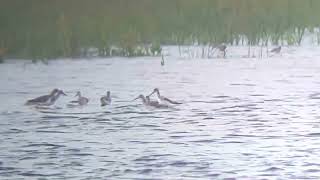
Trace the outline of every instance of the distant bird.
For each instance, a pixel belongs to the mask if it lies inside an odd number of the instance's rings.
[[[226,55],[226,52],[227,46],[223,44],[219,45],[215,48],[217,49],[221,52],[223,52],[223,56],[225,59]]]
[[[160,92],[158,88],[155,88],[152,93],[151,93],[147,96],[151,96],[152,94],[157,93],[158,103],[163,104],[163,103],[178,104],[182,104],[182,103],[171,100],[170,99],[160,95]]]
[[[164,56],[162,54],[161,65],[162,66],[166,65],[165,64],[164,60]]]
[[[279,47],[274,48],[271,50],[270,51],[271,53],[275,53],[276,54],[280,53],[281,50],[281,46],[277,46]]]
[[[53,105],[61,95],[67,96],[62,90],[58,90],[58,91],[53,97],[52,96],[48,105]]]
[[[86,105],[89,101],[89,99],[85,97],[82,96],[80,91],[78,91],[75,96],[76,97],[78,97],[78,100],[72,101],[69,103],[73,103],[83,106],[81,105]]]
[[[59,90],[55,88],[55,89],[52,90],[50,94],[41,96],[27,101],[25,104],[26,105],[43,105],[50,104],[51,98],[55,96],[57,92],[58,94]]]
[[[104,96],[100,98],[101,106],[105,106],[111,104],[111,98],[110,91],[107,91],[107,92],[106,96]]]
[[[140,95],[136,98],[133,100],[141,99],[144,105],[147,106],[158,108],[168,108],[168,106],[163,104],[158,103],[160,102],[155,101],[151,101],[149,96],[146,96],[145,98],[145,96],[141,94],[142,95]]]

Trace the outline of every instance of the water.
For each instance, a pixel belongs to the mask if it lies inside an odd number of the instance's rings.
[[[282,55],[267,59],[241,59],[191,60],[166,57],[166,66],[160,67],[160,58],[134,58],[130,59],[120,58],[80,60],[62,60],[50,61],[48,65],[40,63],[34,64],[23,61],[12,61],[0,65],[0,100],[0,179],[223,179],[227,178],[248,179],[320,179],[320,154],[319,105],[320,63],[317,57],[304,57],[292,59],[288,51]],[[152,109],[145,107],[138,101],[130,101],[141,93],[148,94],[157,86],[163,95],[184,103],[167,109]],[[60,98],[55,106],[45,109],[37,109],[24,106],[25,100],[47,93],[55,87],[63,89],[69,96]],[[84,107],[67,108],[66,103],[72,99],[77,90],[81,90],[83,95],[90,98],[89,104]],[[111,91],[113,99],[113,106],[99,107],[99,99],[107,90]]]

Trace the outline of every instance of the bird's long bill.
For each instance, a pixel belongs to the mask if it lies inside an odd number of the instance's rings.
[[[67,94],[66,94],[62,91],[61,90],[61,94],[65,96],[67,96]]]
[[[133,101],[134,101],[140,98],[141,97],[138,97],[132,100]]]

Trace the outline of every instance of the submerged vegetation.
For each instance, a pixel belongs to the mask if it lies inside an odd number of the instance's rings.
[[[156,56],[161,54],[161,45],[200,45],[210,48],[222,43],[236,45],[242,44],[264,46],[270,44],[280,44],[299,45],[307,31],[316,34],[318,45],[320,41],[320,33],[318,29],[320,22],[320,0],[314,0],[203,0],[199,1],[191,0],[76,0],[30,0],[26,1],[16,0],[3,0],[0,7],[0,48],[7,49],[6,57],[41,59],[48,58],[93,56]]]

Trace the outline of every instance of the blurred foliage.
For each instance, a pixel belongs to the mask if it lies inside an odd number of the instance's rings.
[[[7,48],[7,56],[23,58],[42,59],[64,57],[92,56],[91,49],[96,48],[99,56],[111,56],[115,55],[126,56],[161,55],[161,45],[183,45],[194,44],[211,46],[222,43],[231,44],[244,44],[259,45],[269,43],[278,44],[285,41],[289,44],[299,45],[306,30],[312,31],[320,25],[320,0],[314,0],[182,0],[59,0],[1,0],[0,13],[0,47]]]

